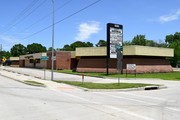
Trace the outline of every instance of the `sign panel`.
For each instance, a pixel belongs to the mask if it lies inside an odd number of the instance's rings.
[[[129,70],[136,70],[136,64],[126,64],[126,69]]]
[[[121,51],[122,53],[123,49],[123,26],[118,24],[108,23],[107,26],[107,52],[108,58],[117,58],[117,49]]]
[[[47,56],[41,56],[41,58],[39,59],[44,60],[48,60],[50,58]]]

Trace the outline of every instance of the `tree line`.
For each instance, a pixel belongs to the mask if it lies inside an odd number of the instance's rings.
[[[125,41],[124,40],[123,45],[138,45],[156,47],[173,48],[174,50],[174,57],[172,58],[168,58],[171,64],[171,65],[175,67],[178,64],[180,64],[180,32],[176,32],[176,33],[168,35],[166,35],[165,40],[164,42],[157,42],[153,40],[150,40],[146,39],[145,35],[137,35],[131,40],[133,41]],[[10,50],[10,52],[8,51],[0,51],[1,53],[1,59],[2,57],[2,56],[8,58],[12,56],[15,57],[17,57],[21,55],[37,53],[42,52],[52,51],[52,47],[49,47],[48,49],[44,46],[40,44],[36,43],[33,43],[26,46],[25,46],[21,44],[17,44],[13,46]],[[73,51],[78,47],[94,47],[93,43],[89,42],[75,41],[77,42],[75,42],[71,44],[67,44],[62,47],[64,48],[58,48],[53,50],[68,51]],[[97,44],[95,44],[96,47],[100,47],[108,45],[107,44],[106,40],[99,40]]]

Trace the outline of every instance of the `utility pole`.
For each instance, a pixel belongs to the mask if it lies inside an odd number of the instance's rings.
[[[54,64],[54,0],[52,0],[52,54],[51,61],[52,59],[51,73],[51,80],[53,80],[53,76]]]

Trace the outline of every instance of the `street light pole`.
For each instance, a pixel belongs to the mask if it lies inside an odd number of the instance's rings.
[[[52,59],[51,73],[51,80],[53,80],[53,76],[54,64],[54,0],[52,0],[52,54],[51,61]]]

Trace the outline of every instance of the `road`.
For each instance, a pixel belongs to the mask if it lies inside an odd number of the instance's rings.
[[[140,91],[118,92],[97,92],[71,91],[68,90],[66,91],[53,90],[46,88],[29,86],[15,81],[11,79],[0,76],[0,118],[3,120],[180,120],[180,83],[166,89],[155,90],[147,91]]]

